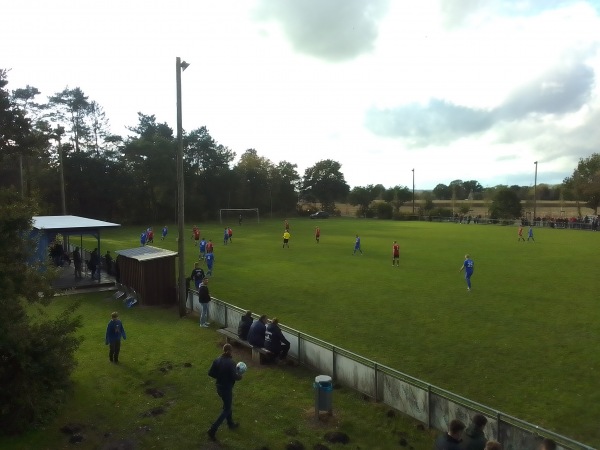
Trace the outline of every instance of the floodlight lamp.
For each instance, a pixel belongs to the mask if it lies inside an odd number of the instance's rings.
[[[184,61],[183,60],[180,64],[180,66],[183,72],[186,68],[189,67],[190,64]]]

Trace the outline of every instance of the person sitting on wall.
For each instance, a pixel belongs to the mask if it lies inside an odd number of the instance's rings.
[[[266,327],[265,338],[265,348],[276,355],[281,360],[285,360],[290,348],[290,342],[286,339],[278,325],[278,318],[274,318]]]
[[[247,340],[250,328],[253,322],[252,315],[251,311],[246,311],[245,315],[241,317],[238,327],[238,335],[242,340]]]
[[[265,336],[267,320],[267,315],[263,315],[258,319],[254,320],[254,321],[250,327],[247,338],[248,342],[255,347],[263,348],[265,344]]]

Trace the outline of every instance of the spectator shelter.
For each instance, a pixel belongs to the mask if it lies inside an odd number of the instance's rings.
[[[138,301],[143,305],[176,304],[177,297],[176,292],[176,252],[150,246],[144,246],[135,248],[117,251],[117,281],[126,286],[134,289],[139,295]]]
[[[33,216],[33,228],[30,235],[37,243],[35,258],[40,261],[44,262],[48,260],[49,256],[49,247],[59,234],[62,238],[63,244],[65,252],[71,252],[75,246],[79,246],[82,250],[82,259],[89,259],[88,251],[83,251],[82,236],[91,236],[95,237],[97,242],[94,247],[98,248],[98,252],[101,256],[101,230],[105,228],[119,227],[121,225],[99,220],[76,216],[68,215],[63,216]],[[71,275],[62,280],[57,280],[60,288],[76,287],[83,287],[81,281],[77,281]],[[80,239],[73,239],[76,235]]]
[[[113,223],[82,217],[69,215],[62,216],[33,216],[33,229],[31,233],[32,237],[38,240],[37,253],[39,260],[44,261],[48,258],[48,248],[55,239],[57,235],[61,235],[66,241],[69,236],[79,236],[81,241],[72,244],[82,247],[81,242],[82,235],[90,235],[96,238],[98,251],[101,255],[100,240],[100,233],[103,228],[119,227],[121,225]]]

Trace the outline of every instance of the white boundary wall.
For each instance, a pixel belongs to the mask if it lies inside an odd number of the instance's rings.
[[[488,439],[498,440],[505,450],[518,450],[537,449],[541,438],[551,438],[557,442],[559,450],[595,450],[594,448],[548,430],[544,429],[452,393],[333,345],[280,324],[284,335],[291,343],[289,355],[304,365],[313,368],[322,374],[331,376],[335,383],[346,386],[375,399],[423,423],[427,426],[445,432],[451,419],[457,418],[468,424],[475,413],[486,415],[488,422],[484,431]],[[220,300],[213,298],[209,305],[209,318],[225,327],[237,328],[240,318],[246,313],[243,309]],[[198,292],[190,290],[188,294],[187,306],[195,311],[199,312]]]

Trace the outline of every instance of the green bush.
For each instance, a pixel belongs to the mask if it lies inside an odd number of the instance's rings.
[[[76,305],[65,310],[60,316],[48,319],[43,305],[48,304],[52,300],[51,279],[53,272],[49,267],[42,271],[42,265],[34,262],[33,251],[34,245],[27,237],[32,227],[32,217],[36,209],[32,202],[23,201],[14,190],[0,190],[0,246],[3,250],[0,254],[0,360],[0,433],[7,434],[19,433],[36,424],[42,423],[52,417],[61,403],[70,384],[70,375],[75,365],[75,353],[81,341],[72,334],[80,327],[80,319],[74,316]],[[27,304],[37,304],[39,308],[27,308]],[[26,314],[32,309],[34,313]]]
[[[376,215],[378,219],[391,219],[393,215],[393,207],[390,203],[384,202],[379,202],[375,205],[376,211]]]

